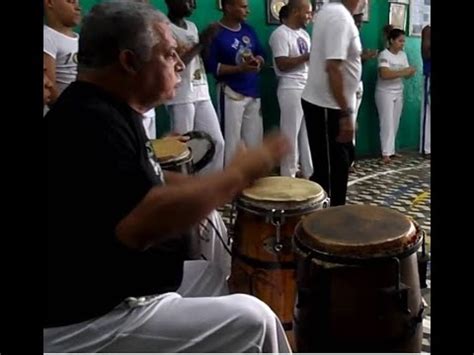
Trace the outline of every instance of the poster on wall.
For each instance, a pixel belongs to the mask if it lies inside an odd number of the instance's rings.
[[[410,15],[409,36],[421,36],[422,29],[431,22],[431,0],[411,0],[410,5]]]
[[[394,3],[390,3],[389,16],[389,24],[396,28],[403,30],[407,29],[406,28],[407,20],[407,6],[404,4]]]

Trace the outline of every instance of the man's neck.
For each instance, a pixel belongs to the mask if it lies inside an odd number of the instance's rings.
[[[240,22],[225,15],[224,16],[220,22],[221,24],[229,28],[236,30],[240,28],[241,27],[241,23]]]
[[[286,24],[286,26],[294,30],[299,30],[297,29],[303,28],[297,23],[296,19],[290,16],[287,21]]]
[[[183,28],[183,29],[187,29],[187,26],[184,17],[178,16],[172,13],[168,13],[168,17],[171,22],[177,26]]]
[[[65,26],[61,23],[55,19],[49,19],[46,21],[46,25],[51,28],[60,33],[70,37],[75,37],[75,32],[74,34],[73,28]]]

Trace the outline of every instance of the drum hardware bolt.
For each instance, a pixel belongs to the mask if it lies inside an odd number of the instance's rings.
[[[285,211],[284,210],[280,210],[272,209],[270,222],[274,227],[275,225],[276,233],[276,238],[275,243],[273,248],[277,253],[281,251],[283,249],[283,245],[281,242],[281,226],[284,222],[284,215]]]
[[[328,196],[324,202],[323,201],[322,208],[324,209],[329,207],[330,205],[330,199]]]

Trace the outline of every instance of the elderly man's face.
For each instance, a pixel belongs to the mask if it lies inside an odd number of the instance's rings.
[[[168,24],[160,22],[154,25],[154,29],[160,41],[152,48],[152,53],[150,59],[143,64],[139,71],[139,75],[137,79],[143,91],[144,97],[148,97],[147,101],[153,102],[157,105],[173,98],[176,93],[176,88],[181,79],[179,74],[185,67],[176,51],[177,47],[177,43],[173,37]]]

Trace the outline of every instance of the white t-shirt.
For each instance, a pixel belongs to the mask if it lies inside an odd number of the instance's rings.
[[[304,89],[308,76],[308,62],[302,64],[289,71],[283,72],[279,70],[274,59],[280,57],[297,57],[309,52],[311,47],[311,39],[308,33],[303,29],[294,30],[285,25],[281,25],[270,36],[269,42],[273,55],[273,63],[276,75],[279,79],[279,88],[286,89]]]
[[[385,49],[379,54],[378,61],[378,68],[386,67],[394,71],[403,69],[409,67],[407,56],[405,52],[401,51],[396,54],[394,54],[387,49]],[[394,92],[398,93],[403,90],[404,86],[402,78],[398,78],[386,80],[380,78],[379,74],[376,86],[376,90],[380,90],[385,91]]]
[[[60,93],[72,82],[76,80],[77,72],[77,59],[79,35],[74,32],[74,37],[70,37],[55,30],[44,24],[44,52],[56,60],[56,84]]]
[[[362,48],[359,33],[352,16],[345,6],[340,3],[330,3],[326,5],[315,15],[313,27],[312,38],[313,43],[317,43],[317,50],[311,51],[310,58],[308,80],[302,95],[303,99],[315,105],[335,109],[340,109],[340,108],[332,93],[326,68],[326,60],[335,59],[343,60],[342,71],[344,88],[343,88],[346,99],[351,106],[354,105],[353,100],[358,87],[362,72],[361,54]]]
[[[203,61],[200,55],[196,55],[186,66],[185,70],[181,74],[182,79],[176,91],[176,97],[168,102],[167,105],[176,104],[188,103],[210,99],[206,73]],[[175,38],[179,45],[183,45],[190,48],[199,42],[198,30],[194,23],[185,20],[188,29],[184,29],[171,23],[170,27]]]

